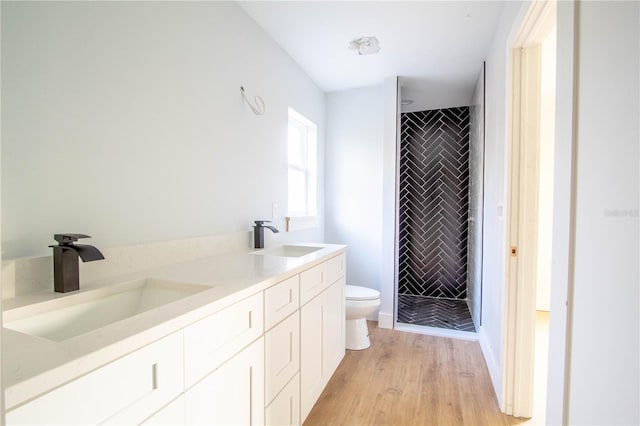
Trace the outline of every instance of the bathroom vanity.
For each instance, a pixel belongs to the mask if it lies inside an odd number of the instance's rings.
[[[13,301],[3,315],[5,326],[3,332],[6,424],[280,424],[299,425],[304,421],[344,355],[345,246],[314,244],[281,246],[264,250],[220,255],[98,282],[72,296],[40,295]],[[122,307],[122,315],[105,324],[91,322],[92,309],[103,309],[99,303]],[[72,316],[70,308],[84,311],[88,325],[73,333],[63,326]],[[82,296],[72,304],[63,298]],[[50,324],[54,330],[43,330],[42,323]],[[125,307],[130,300],[136,307]]]

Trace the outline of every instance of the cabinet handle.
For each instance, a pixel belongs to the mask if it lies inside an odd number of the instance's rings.
[[[278,312],[285,308],[287,308],[293,301],[293,296],[292,289],[289,289],[289,300],[276,309],[275,308],[275,312]]]
[[[158,364],[156,363],[155,362],[152,366],[152,389],[156,390],[156,388],[157,390],[159,385],[158,380]]]

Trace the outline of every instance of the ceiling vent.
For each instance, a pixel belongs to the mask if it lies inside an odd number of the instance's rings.
[[[372,54],[376,53],[380,51],[380,47],[379,42],[377,38],[373,36],[369,36],[367,37],[362,37],[352,40],[349,44],[349,48],[355,51],[359,55],[363,55]]]

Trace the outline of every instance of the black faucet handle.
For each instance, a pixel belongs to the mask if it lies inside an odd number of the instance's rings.
[[[59,244],[64,245],[68,245],[73,243],[82,238],[91,238],[91,236],[82,234],[65,233],[63,234],[54,234],[54,238]]]
[[[271,221],[269,220],[258,220],[254,221],[254,222],[256,226],[261,226],[265,223],[271,223]]]

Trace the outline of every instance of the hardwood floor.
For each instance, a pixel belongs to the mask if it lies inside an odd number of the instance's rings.
[[[316,425],[512,425],[524,421],[502,414],[499,410],[486,366],[478,343],[440,337],[422,335],[377,328],[377,323],[369,322],[369,328],[372,345],[368,350],[348,352],[305,422],[305,426]]]

